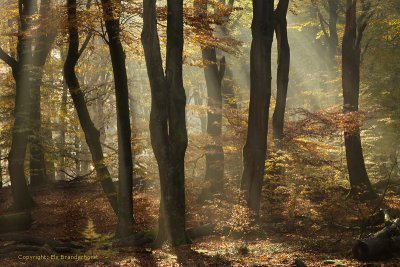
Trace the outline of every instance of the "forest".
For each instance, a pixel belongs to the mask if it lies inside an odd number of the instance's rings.
[[[400,7],[399,0],[40,0],[0,0],[0,266],[250,266],[400,266]]]

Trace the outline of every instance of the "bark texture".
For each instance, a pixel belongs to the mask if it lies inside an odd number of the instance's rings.
[[[166,71],[164,76],[159,38],[157,31],[156,0],[144,0],[142,42],[144,50],[148,75],[150,83],[152,99],[150,119],[150,130],[152,147],[158,164],[160,178],[161,196],[159,215],[159,229],[155,243],[159,245],[166,241],[174,246],[186,244],[188,240],[185,229],[185,192],[184,159],[188,141],[187,136],[185,113],[186,99],[182,78],[183,28],[183,0],[168,0]]]
[[[357,24],[357,1],[348,0],[347,3],[345,32],[344,33],[342,45],[342,71],[343,103],[343,113],[357,112],[359,107],[360,72],[361,42],[364,30],[367,25],[367,20],[362,20]],[[351,194],[368,193],[374,193],[366,170],[361,142],[360,131],[359,126],[355,129],[351,130],[345,130],[344,134],[347,166],[351,190]]]
[[[36,1],[26,0],[21,0],[18,2],[19,10],[19,29],[17,49],[18,62],[14,63],[13,72],[16,83],[16,91],[14,115],[15,118],[12,133],[12,140],[11,147],[8,158],[8,162],[11,185],[14,202],[13,208],[18,210],[29,209],[35,204],[28,189],[25,174],[24,164],[28,142],[28,138],[30,130],[30,114],[31,110],[30,85],[30,80],[33,56],[32,55],[32,37],[29,33],[32,29],[32,17],[35,13],[37,9],[37,5]]]
[[[43,137],[42,138],[41,119],[41,89],[44,67],[47,58],[51,50],[52,45],[55,39],[57,31],[52,25],[49,25],[50,11],[50,0],[43,0],[40,4],[40,24],[38,30],[38,36],[35,41],[35,48],[33,52],[33,62],[31,88],[31,126],[30,149],[30,175],[31,185],[41,185],[45,184],[50,180],[46,174],[46,168],[44,150],[42,143]]]
[[[267,146],[267,140],[269,109],[271,93],[271,48],[273,39],[274,25],[273,15],[274,7],[274,1],[270,0],[253,0],[253,19],[251,27],[253,40],[252,40],[250,56],[250,78],[251,82],[250,91],[250,100],[247,137],[245,145],[243,149],[243,163],[244,167],[242,176],[241,189],[246,204],[257,218],[258,217],[260,205],[261,193],[265,169],[265,162]]]
[[[116,104],[117,121],[118,143],[118,165],[119,169],[118,192],[118,215],[117,236],[126,236],[132,233],[133,221],[132,188],[133,182],[133,165],[131,141],[131,131],[129,105],[128,85],[127,74],[125,64],[125,55],[120,38],[120,30],[119,13],[121,9],[119,1],[107,0],[101,0],[108,40],[108,43],[111,59],[114,77]]]

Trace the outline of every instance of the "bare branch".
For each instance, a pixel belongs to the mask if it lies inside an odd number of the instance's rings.
[[[80,49],[77,56],[78,58],[79,59],[82,54],[87,47],[93,35],[93,31],[90,31],[86,37],[85,40]]]

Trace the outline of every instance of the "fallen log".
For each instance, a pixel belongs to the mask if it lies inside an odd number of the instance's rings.
[[[365,239],[361,240],[357,240],[352,249],[353,255],[355,259],[362,260],[377,260],[389,257],[395,252],[399,251],[400,245],[400,219],[396,219],[391,225],[386,227]]]
[[[32,226],[33,220],[31,214],[29,210],[24,211],[16,212],[11,212],[4,214],[0,216],[0,233],[15,231],[31,229],[29,228]]]

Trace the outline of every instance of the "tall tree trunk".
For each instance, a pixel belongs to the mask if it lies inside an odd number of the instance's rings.
[[[361,48],[360,48],[363,32],[367,25],[365,20],[362,24],[357,25],[357,17],[356,13],[357,7],[357,1],[351,0],[347,0],[346,23],[342,46],[342,69],[343,105],[343,113],[357,112],[359,103],[360,64]],[[356,129],[351,131],[345,129],[344,135],[347,165],[351,189],[351,194],[365,194],[363,193],[373,194],[373,190],[366,170],[363,154],[360,135],[360,130],[357,126]]]
[[[338,16],[339,4],[339,0],[328,0],[329,18],[329,23],[328,28],[329,26],[329,50],[330,58],[332,62],[333,65],[336,65],[335,58],[337,54],[338,50],[338,37],[337,26]]]
[[[92,156],[92,160],[99,180],[115,213],[118,214],[117,193],[110,174],[107,167],[104,162],[104,157],[100,140],[100,132],[95,127],[91,119],[85,100],[84,94],[80,88],[79,81],[75,72],[76,65],[80,56],[79,50],[79,40],[78,29],[76,23],[76,0],[68,0],[68,18],[69,40],[69,45],[68,52],[64,67],[64,77],[70,92],[74,106],[77,112],[81,126],[84,132],[86,141]]]
[[[235,84],[232,70],[227,62],[225,62],[225,73],[224,78],[222,82],[222,87],[221,89],[224,102],[228,107],[234,110],[238,110],[238,97],[235,92],[234,85]]]
[[[202,133],[206,133],[207,127],[207,118],[202,114],[201,113],[199,118],[200,120],[200,128]],[[203,104],[203,100],[199,92],[200,89],[194,93],[194,99],[195,105],[202,106]]]
[[[167,39],[166,75],[164,76],[159,38],[157,31],[156,0],[144,0],[143,5],[143,25],[142,40],[151,90],[152,100],[150,119],[150,130],[152,147],[159,167],[161,194],[159,217],[159,227],[156,244],[160,245],[163,241],[167,241],[174,246],[187,243],[188,239],[185,230],[185,199],[184,158],[188,142],[185,117],[186,95],[183,87],[182,72],[183,34],[183,0],[168,0]]]
[[[250,59],[250,78],[251,82],[250,91],[250,100],[247,138],[243,150],[243,163],[244,167],[242,176],[241,189],[246,204],[257,218],[259,214],[261,194],[264,175],[267,141],[269,110],[271,91],[271,49],[273,40],[274,26],[273,14],[274,10],[274,0],[253,0],[253,19],[251,28],[253,38],[251,46]]]
[[[14,202],[13,209],[30,209],[35,204],[28,189],[25,174],[24,164],[28,142],[28,137],[30,130],[30,114],[31,110],[30,105],[31,100],[30,95],[30,69],[32,66],[32,37],[29,32],[32,31],[32,17],[35,13],[37,9],[37,5],[36,1],[30,0],[19,0],[19,14],[20,24],[17,49],[18,59],[18,64],[13,72],[16,83],[16,92],[14,116],[15,118],[12,134],[12,141],[8,159],[9,163],[9,170]]]
[[[59,116],[60,126],[59,124],[60,133],[58,143],[58,149],[60,158],[59,159],[59,170],[64,170],[65,168],[66,145],[66,134],[68,126],[66,125],[67,103],[68,91],[68,87],[65,80],[65,77],[63,77],[63,86],[61,99],[61,103]],[[63,180],[65,179],[65,173],[58,171],[57,173],[58,179]],[[65,49],[61,48],[61,59],[65,62],[64,50]]]
[[[202,55],[203,61],[206,65],[204,69],[207,87],[208,100],[207,125],[207,134],[212,138],[212,143],[206,145],[206,170],[205,179],[210,182],[210,187],[206,188],[204,192],[208,192],[210,194],[222,193],[223,189],[224,169],[224,153],[222,143],[222,80],[224,76],[225,64],[225,58],[222,58],[218,65],[216,54],[216,48],[207,47],[202,49]]]
[[[44,152],[42,141],[43,140],[41,126],[41,88],[43,76],[43,69],[56,36],[56,29],[49,26],[50,0],[42,0],[40,3],[40,11],[39,13],[41,21],[38,31],[39,36],[35,40],[35,49],[33,52],[33,64],[31,88],[31,95],[32,99],[31,106],[31,125],[30,152],[30,175],[31,185],[42,185],[48,183],[48,178],[46,175],[46,168]]]
[[[108,38],[108,42],[111,58],[114,76],[116,103],[117,121],[118,143],[119,176],[118,189],[118,218],[117,235],[122,236],[126,236],[132,233],[133,221],[132,188],[133,184],[133,164],[131,144],[131,134],[129,104],[128,84],[125,63],[125,54],[120,39],[120,32],[119,13],[120,7],[116,6],[118,1],[108,0],[102,0],[103,14]]]
[[[217,61],[217,53],[215,47],[201,47],[202,57],[204,68],[204,73],[206,81],[208,101],[207,122],[207,133],[211,138],[211,144],[206,144],[206,168],[205,179],[210,183],[210,187],[204,188],[200,196],[201,200],[209,199],[213,194],[222,193],[223,189],[224,167],[224,153],[222,143],[222,110],[223,106],[222,93],[222,83],[225,72],[225,58]],[[195,4],[196,11],[202,19],[207,18],[208,14],[208,1],[198,0]],[[212,35],[212,31],[208,34]]]
[[[278,142],[283,139],[284,122],[284,118],[285,112],[289,78],[290,58],[290,50],[287,33],[287,22],[286,18],[289,2],[289,0],[280,0],[277,7],[275,11],[275,30],[277,42],[278,52],[278,60],[277,83],[277,92],[276,103],[273,115],[273,136]]]
[[[221,87],[222,95],[224,103],[227,104],[229,108],[237,110],[238,106],[237,102],[236,95],[234,88],[234,80],[233,73],[229,64],[228,63],[229,59],[229,55],[227,53],[220,51],[222,55],[227,54],[223,57],[225,57],[225,73],[224,73]],[[222,38],[230,38],[230,32],[227,26],[229,21],[231,12],[229,12],[226,16],[222,18],[222,24],[218,27]],[[235,0],[218,0],[225,8],[229,8],[232,12]]]

